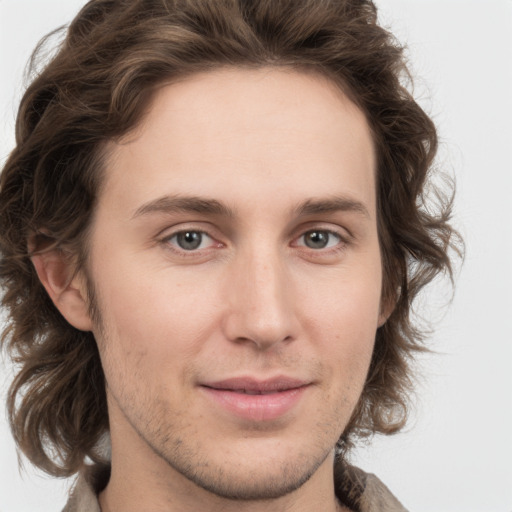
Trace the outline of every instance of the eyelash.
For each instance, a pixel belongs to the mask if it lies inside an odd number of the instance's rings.
[[[204,249],[198,249],[188,250],[181,248],[177,245],[173,245],[171,241],[179,236],[188,233],[200,234],[209,238],[215,243],[211,244],[220,248],[224,246],[221,242],[217,242],[214,237],[209,234],[205,231],[200,229],[182,229],[162,238],[160,242],[164,245],[166,249],[171,251],[177,254],[182,257],[196,257],[200,254],[204,255],[206,251],[210,252],[208,251],[213,247],[209,247]]]
[[[225,247],[224,243],[216,241],[215,237],[209,234],[207,231],[199,229],[182,229],[164,237],[160,241],[166,248],[178,254],[182,257],[197,257],[201,254],[204,255],[212,249]],[[343,235],[336,231],[324,228],[318,227],[303,231],[300,236],[294,239],[293,247],[297,247],[310,253],[319,256],[336,254],[345,250],[351,241],[349,235],[345,234]],[[193,249],[189,250],[181,248],[176,244],[171,243],[172,240],[187,233],[199,234],[204,237],[205,236],[211,239],[213,243],[211,246],[203,249]],[[295,241],[303,239],[307,234],[318,233],[326,234],[330,237],[334,237],[339,241],[332,247],[314,249],[305,245],[305,243],[299,244]]]

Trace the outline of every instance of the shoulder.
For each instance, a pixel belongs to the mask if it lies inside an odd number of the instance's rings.
[[[68,501],[62,512],[101,512],[97,496],[106,485],[110,476],[110,467],[106,465],[104,466],[97,466],[91,467],[80,473],[73,487]]]
[[[335,464],[334,476],[336,491],[338,498],[356,512],[408,512],[405,508],[380,479],[375,476],[348,464],[342,460],[338,460]]]
[[[93,489],[85,479],[83,476],[79,476],[74,486],[68,501],[62,512],[101,512],[96,494]]]

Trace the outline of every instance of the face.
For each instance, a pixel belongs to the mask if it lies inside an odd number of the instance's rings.
[[[277,497],[291,492],[332,462],[333,447],[346,426],[362,390],[371,357],[376,330],[381,323],[381,263],[376,225],[375,160],[371,136],[363,114],[329,80],[285,69],[225,69],[198,75],[159,90],[143,123],[120,143],[110,145],[104,181],[92,229],[89,271],[102,324],[94,327],[107,382],[113,458],[127,452],[161,476],[179,478],[220,496],[253,499]]]

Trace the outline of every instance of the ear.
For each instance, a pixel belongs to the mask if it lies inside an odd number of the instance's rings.
[[[378,328],[382,327],[387,321],[393,312],[395,308],[396,304],[396,299],[393,297],[384,297],[381,299],[380,310],[378,320]]]
[[[75,266],[70,256],[60,249],[53,249],[35,254],[31,258],[39,279],[56,307],[68,322],[77,329],[84,331],[92,331],[92,323],[88,312],[87,297],[87,289],[85,285],[85,281],[80,273],[75,273]]]

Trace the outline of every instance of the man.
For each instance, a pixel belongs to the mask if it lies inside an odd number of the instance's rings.
[[[401,49],[377,23],[371,1],[331,0],[213,1],[209,0],[91,0],[74,20],[58,53],[30,85],[22,101],[17,123],[17,146],[6,163],[0,180],[0,272],[9,319],[3,340],[21,365],[11,389],[8,403],[13,433],[21,450],[35,465],[56,476],[80,475],[65,511],[261,511],[388,511],[405,510],[380,481],[348,465],[346,456],[357,437],[398,431],[405,423],[410,359],[422,338],[408,316],[416,293],[441,271],[450,271],[449,201],[420,208],[436,147],[436,128],[400,82],[406,75]]]

